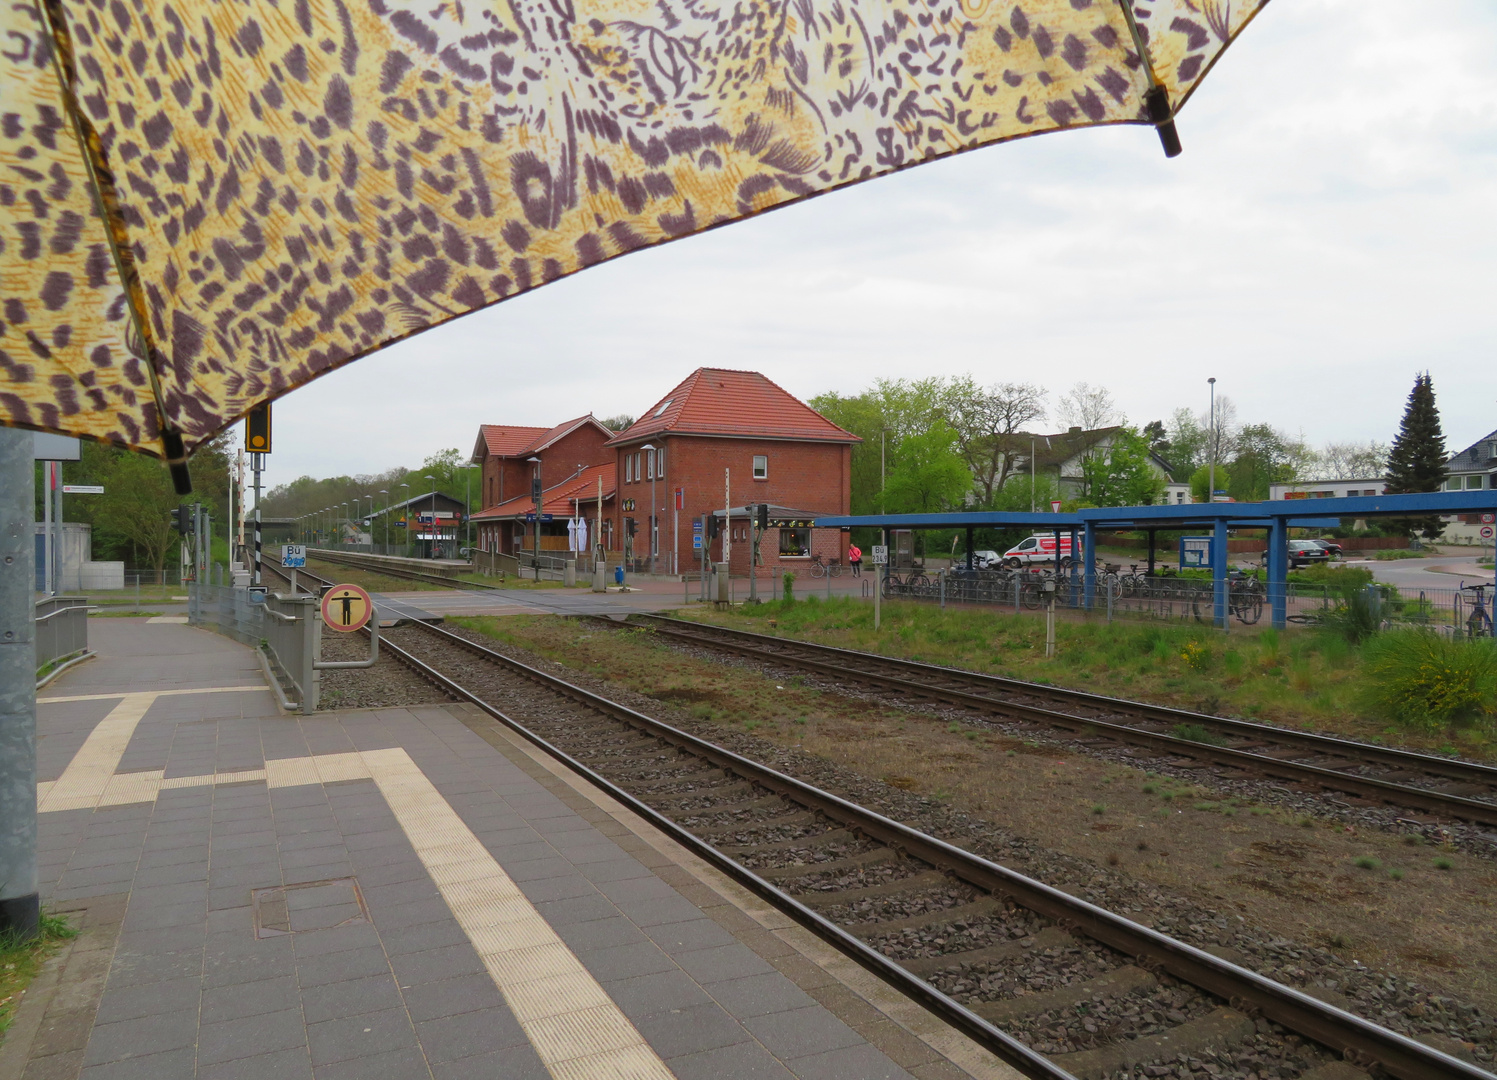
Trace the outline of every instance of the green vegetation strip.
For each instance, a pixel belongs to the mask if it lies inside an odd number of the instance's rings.
[[[33,942],[23,943],[9,935],[0,935],[0,1037],[7,1031],[24,997],[25,989],[40,970],[46,959],[66,940],[76,936],[77,932],[63,918],[43,913],[41,924],[41,936]]]
[[[806,597],[798,602],[744,606],[722,613],[691,609],[682,614],[697,620],[913,660],[1193,710],[1322,731],[1373,742],[1493,760],[1497,758],[1497,653],[1492,641],[1451,639],[1418,629],[1363,633],[1361,625],[1330,625],[1292,635],[1268,629],[1222,633],[1211,628],[1165,623],[1062,621],[1057,627],[1058,655],[1045,658],[1043,620],[1031,616],[894,601],[884,604],[881,631],[874,632],[872,605],[855,599]],[[1175,735],[1209,743],[1211,739],[1181,731]]]

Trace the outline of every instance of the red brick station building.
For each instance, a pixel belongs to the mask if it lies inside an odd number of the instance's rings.
[[[615,564],[629,546],[636,566],[643,568],[650,554],[652,487],[658,572],[695,574],[701,566],[693,540],[693,524],[709,513],[729,522],[724,534],[709,545],[711,562],[721,561],[726,540],[734,574],[749,572],[750,522],[745,507],[769,503],[771,519],[785,522],[850,512],[851,446],[860,439],[839,427],[759,373],[700,367],[643,413],[627,430],[614,434],[589,414],[550,428],[482,425],[471,462],[482,467],[482,510],[471,515],[479,549],[506,554],[534,550],[532,481],[538,474],[541,484],[540,550],[554,555],[570,549],[568,522],[579,517],[587,521],[587,549],[596,549],[601,498],[602,541]],[[785,526],[767,529],[760,540],[760,565],[772,571],[805,568],[815,553],[830,561],[845,557],[846,534],[837,530]]]

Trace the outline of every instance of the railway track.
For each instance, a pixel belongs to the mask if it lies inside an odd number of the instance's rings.
[[[330,552],[324,549],[313,549],[310,554],[311,558],[336,565],[402,579],[419,581],[459,590],[495,590],[500,586],[468,581],[457,581],[439,574],[432,574],[403,567],[363,561],[355,554],[339,552]]]
[[[1268,1075],[1300,1075],[1343,1056],[1370,1070],[1410,1080],[1494,1080],[1483,1070],[1172,938],[445,630],[420,623],[382,635],[383,648],[437,685],[528,739],[1030,1077],[1046,1080],[1174,1073],[1183,1053],[1213,1063],[1211,1077],[1247,1076],[1250,1068],[1232,1063],[1277,1056]],[[1088,1016],[1116,1001],[1133,1002],[1128,1022],[1099,1028]],[[1075,977],[1077,955],[1084,957],[1085,978]],[[1297,1044],[1292,1053],[1263,1048]]]
[[[1453,759],[1016,680],[656,615],[633,615],[630,620],[670,640],[815,673],[828,680],[868,688],[909,700],[934,702],[1081,736],[1092,749],[1113,745],[1269,777],[1393,806],[1497,828],[1497,768]]]

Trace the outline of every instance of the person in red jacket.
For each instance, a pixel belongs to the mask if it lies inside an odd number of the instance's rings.
[[[860,576],[861,571],[862,551],[854,544],[850,543],[848,551],[848,559],[854,576]]]

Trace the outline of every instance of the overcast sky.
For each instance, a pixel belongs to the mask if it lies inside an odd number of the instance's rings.
[[[455,445],[468,454],[480,423],[548,425],[582,413],[638,415],[699,364],[758,370],[803,399],[830,389],[853,394],[875,379],[972,372],[981,382],[1037,381],[1057,396],[1078,379],[1109,387],[1133,423],[1165,417],[1181,404],[1204,411],[1209,374],[1236,401],[1241,421],[1266,421],[1310,441],[1391,439],[1416,370],[1430,369],[1452,450],[1497,427],[1497,64],[1497,7],[1488,0],[1429,0],[1416,4],[1370,4],[1357,0],[1274,0],[1223,58],[1179,116],[1185,154],[1166,161],[1151,129],[1130,127],[1061,133],[978,150],[608,263],[435,330],[338,371],[278,401],[269,485],[299,477],[380,472]]]

